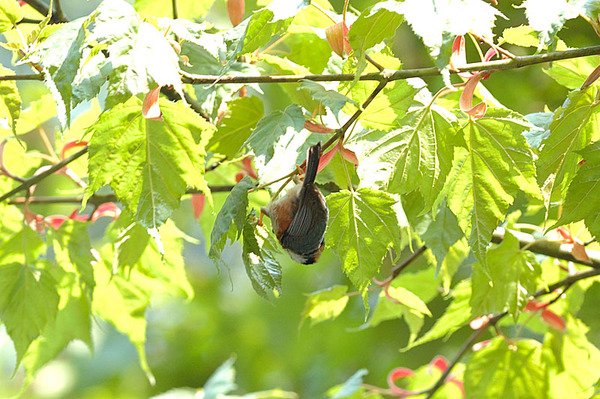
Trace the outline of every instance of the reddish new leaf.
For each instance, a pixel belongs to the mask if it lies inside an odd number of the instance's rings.
[[[392,370],[388,375],[387,380],[389,388],[394,395],[398,397],[407,397],[412,395],[413,391],[408,390],[401,388],[396,385],[396,381],[400,380],[414,375],[414,371],[408,368],[404,368],[400,367]]]
[[[142,114],[145,119],[162,121],[162,114],[159,105],[159,96],[161,87],[157,87],[146,94],[144,98],[142,109]]]
[[[100,218],[105,217],[109,217],[113,219],[118,218],[121,212],[120,208],[113,202],[108,202],[102,204],[96,208],[90,219],[93,223]]]
[[[243,21],[245,10],[245,0],[227,0],[227,8],[228,16],[231,22],[234,27],[238,25]]]
[[[460,105],[460,109],[472,117],[476,119],[482,118],[485,115],[487,108],[486,104],[483,102],[473,106],[472,103],[475,89],[480,80],[487,76],[487,74],[477,72],[471,76],[467,82],[461,95],[459,103]]]
[[[555,329],[563,332],[566,331],[566,323],[563,318],[552,311],[548,309],[544,309],[541,314],[542,319],[546,324]]]
[[[194,216],[197,220],[202,215],[205,205],[205,195],[203,194],[193,194],[191,200]]]
[[[348,54],[352,51],[348,37],[349,30],[347,26],[344,22],[342,22],[329,26],[326,30],[326,37],[333,51],[340,56],[343,57]]]
[[[313,133],[331,133],[335,132],[335,129],[332,129],[320,124],[307,120],[304,124],[304,128],[308,130]]]
[[[74,148],[82,147],[86,147],[89,143],[86,141],[81,141],[77,140],[75,141],[71,141],[66,143],[63,147],[61,151],[61,159],[65,160],[66,154],[67,152]]]

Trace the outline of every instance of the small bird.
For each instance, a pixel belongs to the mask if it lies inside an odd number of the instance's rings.
[[[266,207],[262,208],[261,212],[265,214],[271,219],[273,230],[281,244],[295,261],[304,264],[313,264],[319,259],[324,247],[324,238],[328,217],[328,210],[324,197],[315,184],[321,152],[321,147],[319,143],[308,148],[305,177],[303,182],[298,183],[283,196],[273,201]]]

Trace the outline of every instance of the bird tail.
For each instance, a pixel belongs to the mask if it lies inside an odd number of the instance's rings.
[[[304,186],[312,185],[315,181],[318,169],[321,152],[321,144],[319,143],[312,146],[308,149],[307,154],[306,169],[304,181]]]

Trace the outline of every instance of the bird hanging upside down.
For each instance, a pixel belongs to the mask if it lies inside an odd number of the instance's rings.
[[[304,264],[313,264],[319,259],[324,247],[324,238],[328,217],[328,210],[325,199],[315,184],[321,152],[320,143],[309,148],[307,152],[306,170],[303,182],[298,183],[283,196],[273,201],[267,206],[260,210],[271,219],[273,230],[281,244],[295,261]]]

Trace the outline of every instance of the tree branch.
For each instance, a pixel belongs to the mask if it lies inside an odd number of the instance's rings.
[[[44,196],[18,197],[9,201],[9,204],[16,205],[21,205],[26,203],[31,204],[81,204],[83,197],[82,195],[76,195],[72,196]],[[119,200],[115,194],[95,194],[90,197],[87,202],[96,206],[110,202],[118,202]],[[210,186],[209,188],[211,192],[229,192],[233,189],[234,185],[219,185],[217,186]],[[204,192],[202,190],[194,189],[190,189],[185,192],[185,194],[199,194]]]
[[[178,19],[178,15],[177,0],[172,0],[172,13],[173,19]]]
[[[600,46],[594,46],[547,53],[514,57],[516,58],[473,63],[464,66],[451,71],[450,74],[457,74],[462,72],[508,70],[555,61],[596,55],[600,55]],[[237,84],[260,83],[296,83],[302,80],[321,81],[353,81],[355,78],[354,74],[318,74],[296,75],[281,75],[263,76],[259,75],[243,76],[198,75],[181,72],[184,83],[199,84]],[[439,76],[442,72],[436,67],[423,68],[368,73],[360,76],[358,80],[367,81],[393,81],[417,77]],[[43,80],[41,75],[35,74],[31,75],[18,75],[0,76],[0,80]]]
[[[45,178],[53,174],[80,157],[87,153],[88,148],[86,147],[75,153],[47,169],[41,173],[30,178],[26,180],[21,184],[8,192],[0,196],[0,202],[2,202],[19,192],[29,189],[31,186],[35,185]]]
[[[591,261],[589,262],[574,257],[569,246],[560,242],[534,238],[532,235],[524,233],[518,231],[510,230],[510,233],[518,239],[521,248],[525,248],[531,252],[565,260],[580,264],[586,265],[595,268],[600,268],[600,251],[597,251],[586,249],[586,252]],[[494,230],[492,238],[492,243],[501,243],[506,232],[504,228],[499,227]]]
[[[435,393],[443,386],[452,370],[476,342],[482,334],[490,328],[495,326],[501,319],[508,315],[507,310],[491,317],[485,327],[475,331],[467,340],[459,350],[440,377],[432,387],[424,391],[419,392],[414,394],[427,394],[426,399],[432,398]],[[536,292],[532,297],[537,298],[552,292],[559,288],[568,287],[581,280],[593,277],[600,275],[600,269],[592,269],[586,271],[571,275],[547,287]],[[558,300],[564,292],[564,291],[553,300],[554,301]]]

